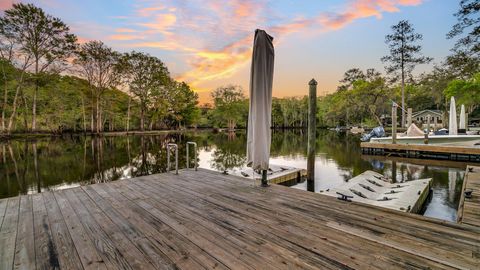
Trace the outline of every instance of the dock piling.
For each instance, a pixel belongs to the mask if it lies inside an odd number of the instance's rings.
[[[392,108],[392,144],[396,144],[397,134],[397,104],[395,103],[393,103]]]
[[[408,108],[407,111],[407,129],[412,123],[412,117],[413,113],[412,108]]]
[[[309,83],[309,102],[308,125],[308,140],[307,157],[308,155],[307,162],[307,190],[313,192],[315,191],[314,185],[315,181],[315,177],[314,173],[315,169],[315,157],[316,135],[316,111],[317,89],[317,83],[315,79],[312,79]]]
[[[430,131],[431,121],[431,116],[429,113],[427,116],[427,127],[426,125],[427,133],[431,132]]]

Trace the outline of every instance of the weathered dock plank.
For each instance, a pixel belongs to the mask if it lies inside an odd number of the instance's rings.
[[[22,196],[20,200],[20,205],[18,226],[18,230],[15,248],[15,252],[14,269],[33,269],[36,267],[35,262],[34,232],[33,225],[33,211],[32,198],[29,196]]]
[[[104,262],[99,255],[96,250],[93,243],[87,234],[80,221],[81,217],[78,217],[75,213],[72,207],[68,201],[64,192],[60,191],[55,193],[55,197],[58,203],[69,232],[72,239],[75,244],[80,259],[85,269],[107,269]]]
[[[15,251],[15,243],[17,234],[17,230],[19,211],[20,201],[20,197],[16,197],[8,199],[6,211],[3,220],[0,231],[0,269],[9,269],[13,268],[13,263]]]
[[[42,194],[36,194],[31,196],[33,204],[33,213],[34,221],[33,219],[34,235],[35,258],[36,268],[39,269],[59,269],[60,265],[58,259],[58,252],[54,242],[51,227],[48,218],[47,210],[45,206]]]
[[[179,175],[160,174],[57,191],[0,200],[0,242],[1,269],[21,268],[54,269],[292,269],[466,269],[480,269],[480,227],[449,222],[367,205],[340,201],[335,198],[276,185],[261,189],[243,178],[200,169],[199,171],[182,170]]]
[[[60,207],[57,203],[55,198],[52,192],[46,192],[42,194],[44,199],[53,238],[56,244],[58,259],[59,259],[60,267],[64,269],[83,269],[82,264],[78,255],[76,248],[76,243],[73,241],[60,211]]]
[[[462,189],[462,194],[460,200],[458,212],[458,216],[457,221],[461,223],[480,227],[480,166],[468,166],[465,174],[464,181]],[[466,190],[471,192],[471,197],[467,198],[465,195]]]

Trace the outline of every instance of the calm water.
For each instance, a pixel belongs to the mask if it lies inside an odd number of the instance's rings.
[[[0,143],[0,198],[71,187],[85,184],[103,182],[162,172],[166,172],[166,143],[179,143],[179,157],[180,167],[185,167],[185,144],[188,140],[197,142],[199,149],[198,158],[200,167],[218,170],[235,170],[245,165],[246,160],[245,155],[246,135],[242,131],[234,134],[204,132],[173,133],[151,136],[141,136],[92,138],[88,137],[46,138],[31,140],[14,140]],[[343,133],[339,134],[331,131],[322,131],[318,133],[317,145],[315,192],[329,188],[335,187],[366,170],[375,170],[389,177],[395,177],[398,183],[406,180],[433,177],[433,195],[426,208],[424,215],[447,220],[455,220],[466,164],[453,162],[391,159],[378,156],[374,157],[361,155],[358,136]],[[286,131],[273,133],[271,151],[271,164],[285,165],[306,168],[306,133],[298,131]],[[306,189],[306,182],[295,184],[294,188]]]

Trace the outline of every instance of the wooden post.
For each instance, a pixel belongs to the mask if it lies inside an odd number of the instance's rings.
[[[412,124],[412,114],[413,116],[412,108],[408,108],[407,111],[407,128],[411,126],[410,125]]]
[[[427,125],[426,127],[427,131],[427,135],[430,131],[431,117],[431,115],[429,114],[427,114]]]
[[[396,144],[397,134],[397,104],[395,103],[393,103],[392,108],[392,144]]]
[[[396,183],[397,181],[397,163],[396,161],[392,161],[392,183]]]
[[[467,113],[465,113],[465,127],[467,132],[469,130],[468,125],[468,120],[469,114]]]
[[[434,125],[433,130],[434,132],[437,131],[438,120],[438,116],[434,116]]]
[[[315,173],[314,175],[315,167],[316,129],[316,111],[317,89],[317,83],[313,78],[309,83],[309,102],[308,125],[308,132],[307,163],[307,190],[313,192],[315,191],[314,185],[315,181]]]

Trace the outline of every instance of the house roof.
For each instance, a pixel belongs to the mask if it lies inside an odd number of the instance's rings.
[[[412,117],[416,117],[420,115],[427,114],[437,115],[441,116],[442,115],[442,111],[438,110],[421,110],[423,111],[419,111],[412,114]]]

